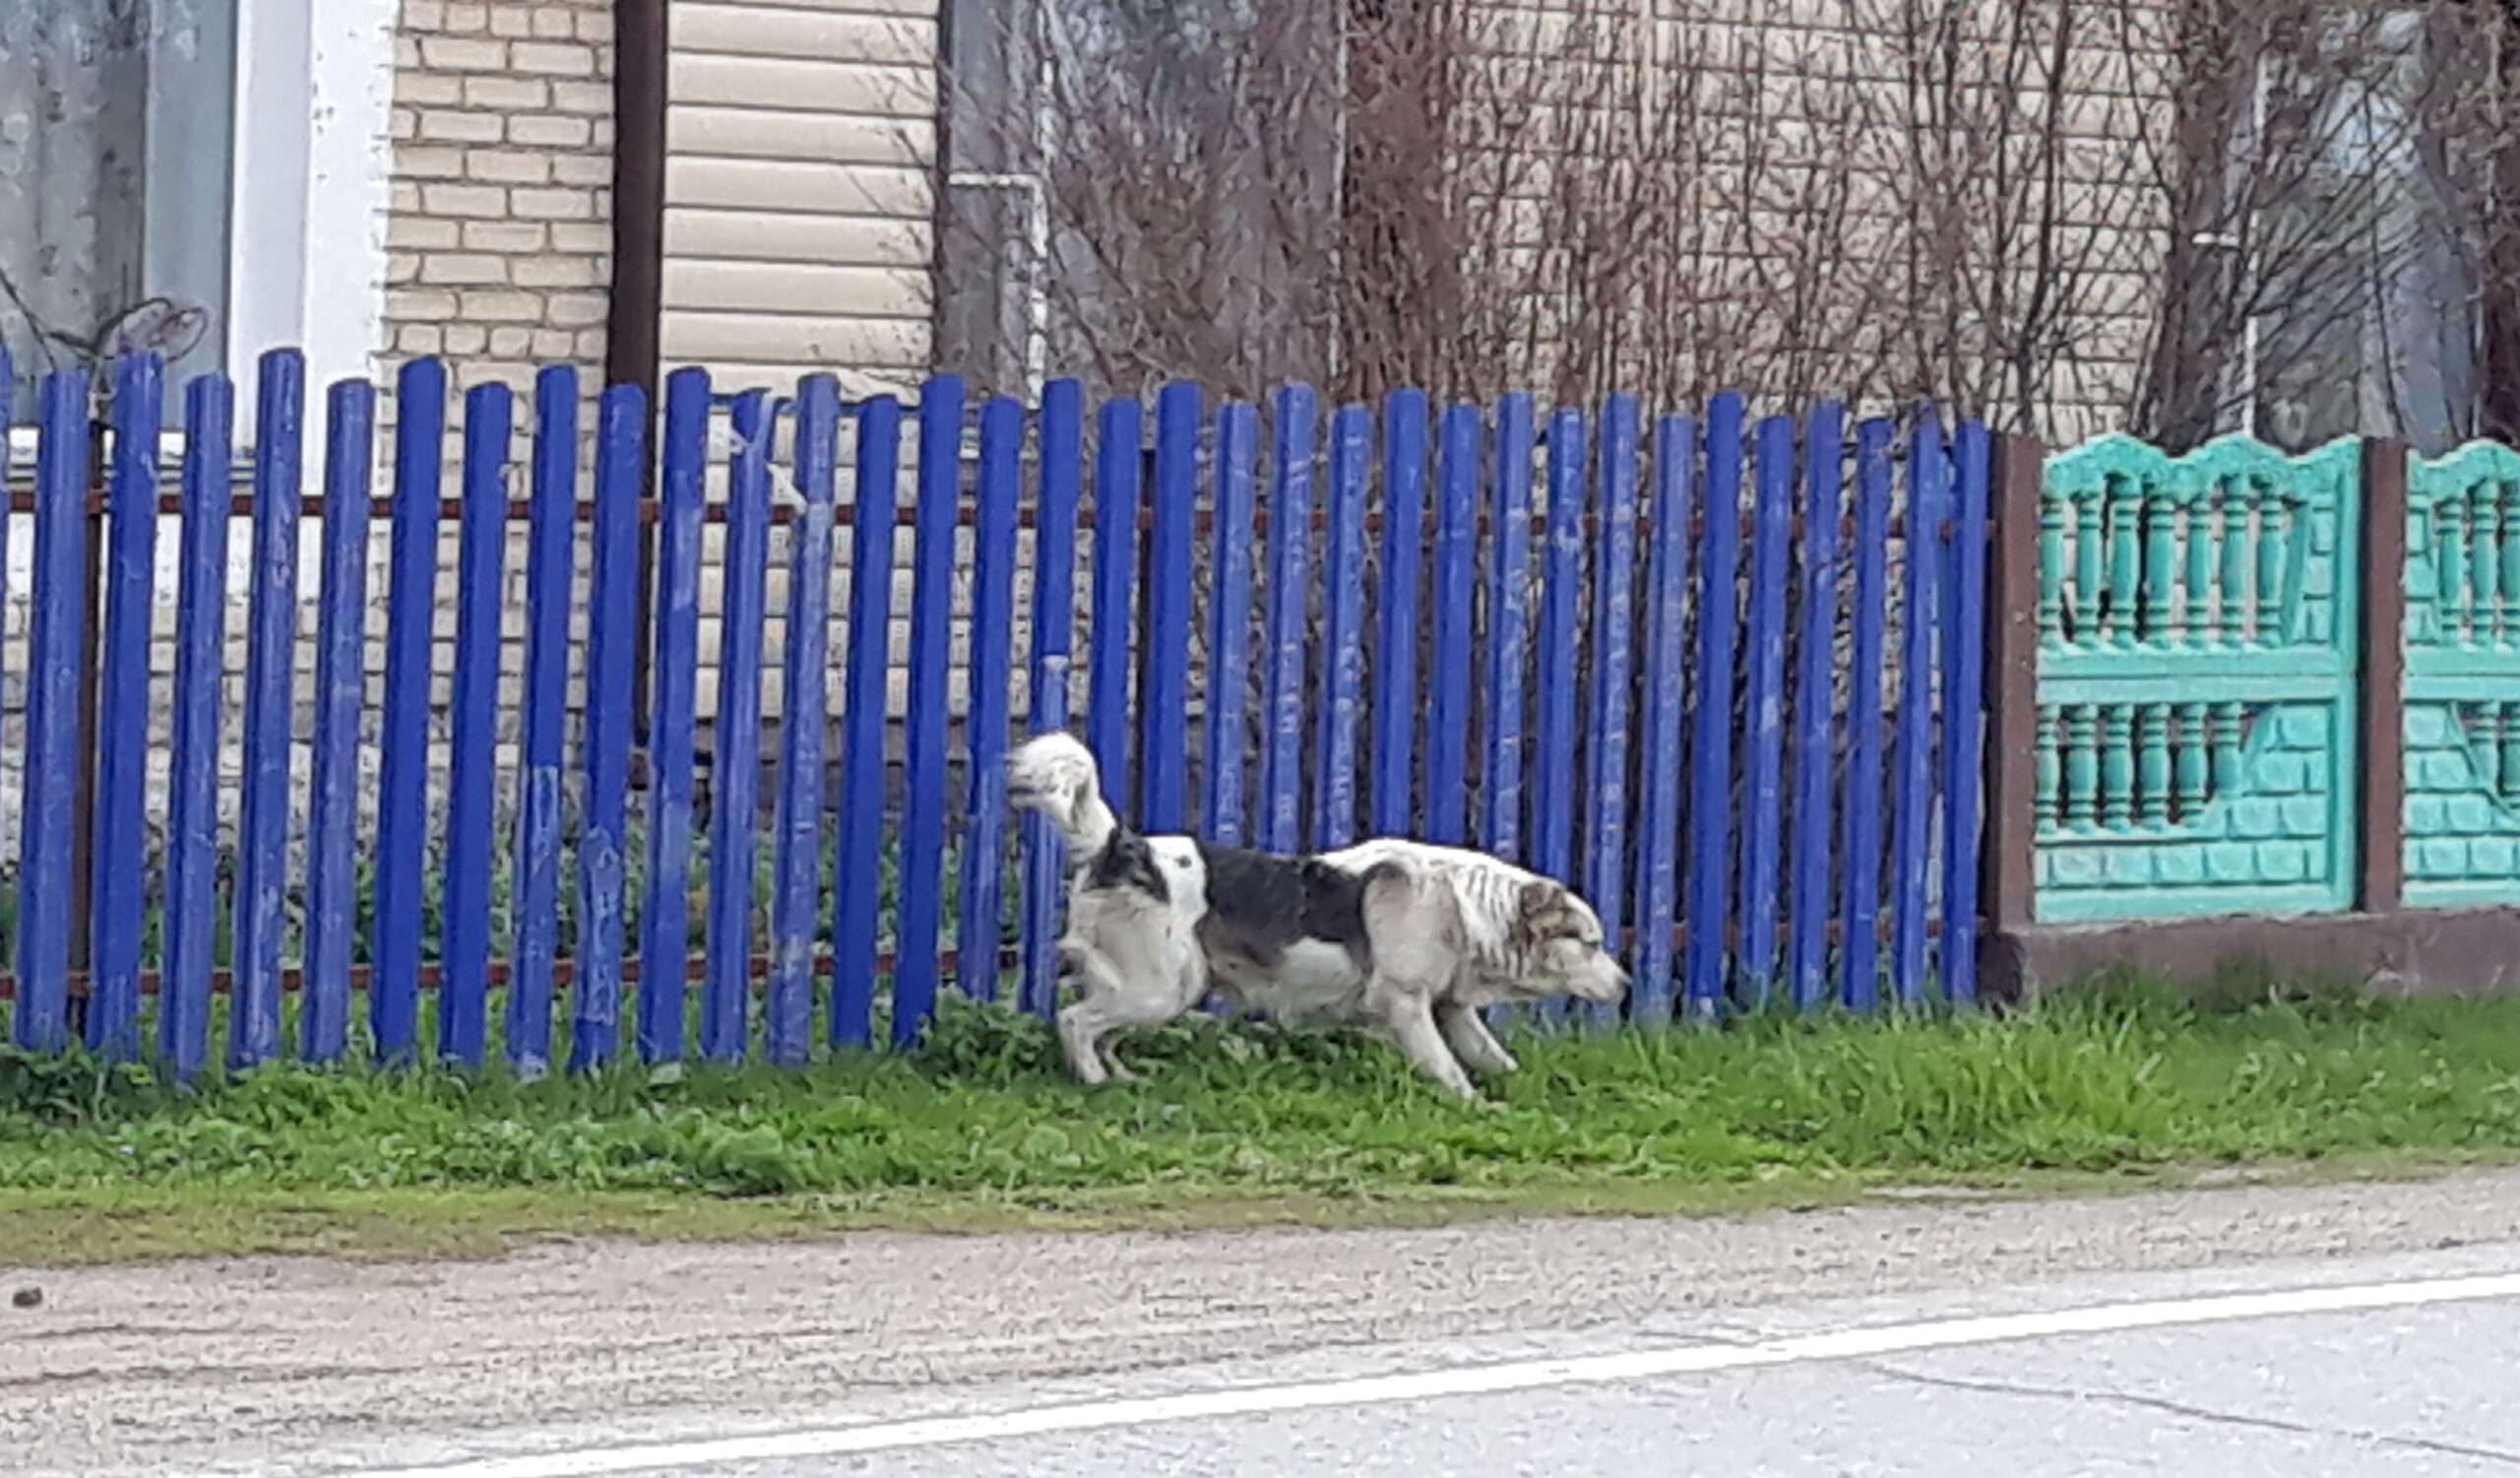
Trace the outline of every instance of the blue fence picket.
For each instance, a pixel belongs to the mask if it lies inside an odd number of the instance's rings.
[[[641,1060],[653,1063],[680,1060],[686,1034],[697,677],[699,585],[711,393],[707,371],[686,367],[668,377],[661,463],[650,752],[651,769],[647,893],[643,908],[636,1044]]]
[[[416,1051],[425,881],[430,869],[426,853],[433,647],[447,379],[442,362],[423,358],[407,364],[398,376],[380,790],[375,858],[375,894],[369,1010],[377,1060],[387,1063],[409,1062]],[[203,561],[215,556],[223,572],[226,518],[218,518],[217,550],[194,546],[194,491],[187,462],[186,615],[179,623],[179,659],[194,638],[196,616],[215,610],[217,582],[224,577]],[[197,658],[216,702],[218,651],[213,645]],[[202,736],[214,748],[201,762],[215,764],[216,707]],[[193,721],[194,706],[178,698],[178,723]],[[195,575],[203,582],[200,608],[192,606]],[[216,498],[224,504],[223,466]],[[197,884],[206,896],[213,885],[206,876]],[[200,824],[215,827],[215,808]]]
[[[1944,799],[1941,963],[1946,998],[1964,1005],[1977,1000],[1977,940],[1981,843],[1980,820],[1985,635],[1985,593],[1991,461],[1990,435],[1982,423],[1967,420],[1959,426],[1951,513],[1952,554],[1942,650],[1946,684],[1943,696]],[[2506,541],[2519,531],[2505,530]]]
[[[1573,755],[1577,752],[1577,688],[1586,443],[1585,422],[1579,411],[1561,410],[1550,420],[1547,435],[1548,499],[1539,632],[1535,655],[1539,670],[1536,760],[1532,782],[1531,858],[1537,871],[1573,883],[1572,834],[1575,810]]]
[[[1597,458],[1596,514],[1600,531],[1593,588],[1593,636],[1586,772],[1592,809],[1585,826],[1585,885],[1614,953],[1623,934],[1627,848],[1637,505],[1637,459],[1640,431],[1639,409],[1634,397],[1613,394],[1605,401]]]
[[[1508,394],[1497,405],[1489,561],[1486,576],[1487,613],[1481,844],[1494,855],[1512,862],[1521,856],[1524,759],[1525,669],[1529,654],[1528,575],[1530,551],[1531,490],[1535,431],[1533,402],[1528,394]]]
[[[842,804],[836,856],[835,945],[830,1041],[837,1048],[863,1048],[872,1044],[871,1010],[878,964],[877,935],[885,830],[890,612],[902,410],[895,398],[879,396],[860,405],[857,418],[855,480],[853,487]]]
[[[244,784],[233,928],[228,1064],[241,1069],[271,1060],[280,1050],[288,831],[298,529],[302,498],[303,358],[296,351],[273,351],[261,358],[255,456],[253,579],[244,722]]]
[[[1690,846],[1685,986],[1688,1015],[1701,1020],[1719,1011],[1725,1000],[1732,913],[1729,886],[1732,854],[1730,838],[1737,583],[1745,408],[1741,397],[1730,392],[1714,397],[1708,412],[1703,527],[1697,594],[1696,704],[1690,752]]]
[[[149,662],[158,504],[158,461],[163,418],[162,366],[155,355],[131,354],[117,362],[111,415],[113,430],[108,510],[110,529],[103,578],[102,651],[97,713],[95,798],[92,816],[90,980],[86,1038],[90,1048],[115,1060],[132,1057],[139,1047],[138,1012],[146,875],[146,769],[149,744]]]
[[[979,418],[980,449],[972,572],[972,624],[967,720],[966,808],[959,922],[956,941],[957,983],[968,996],[995,1000],[1000,977],[1006,800],[1004,771],[1013,672],[1014,574],[1025,426],[1024,407],[1012,398],[997,397],[984,404]]]
[[[1201,834],[1231,846],[1243,842],[1245,813],[1244,759],[1248,743],[1246,698],[1249,680],[1249,632],[1254,556],[1252,524],[1258,426],[1256,408],[1244,402],[1225,406],[1218,417],[1214,489],[1204,760],[1206,791],[1202,810]]]
[[[1878,944],[1882,821],[1882,667],[1886,629],[1886,559],[1891,492],[1890,424],[1873,418],[1858,425],[1855,508],[1855,579],[1853,591],[1847,780],[1844,799],[1844,883],[1837,914],[1841,929],[1842,999],[1851,1009],[1870,1010],[1878,1003]]]
[[[1149,832],[1178,832],[1186,824],[1188,663],[1198,459],[1203,414],[1202,393],[1197,385],[1178,382],[1165,386],[1158,398],[1146,625],[1148,650],[1140,693],[1142,724],[1140,758],[1143,774],[1141,824]]]
[[[700,1022],[700,1051],[711,1061],[739,1062],[747,1052],[758,847],[761,714],[761,667],[769,522],[769,450],[774,427],[767,391],[751,390],[736,396],[729,415],[733,449],[729,471],[712,794],[706,961]]]
[[[1905,538],[1907,572],[1896,759],[1893,878],[1893,982],[1903,1005],[1922,1003],[1926,986],[1928,872],[1933,805],[1932,735],[1934,688],[1934,630],[1941,613],[1942,517],[1947,495],[1942,429],[1936,413],[1929,407],[1921,409],[1911,433]]]
[[[1678,829],[1684,770],[1685,631],[1687,556],[1696,469],[1696,427],[1689,418],[1668,417],[1658,421],[1655,432],[1651,545],[1648,557],[1644,690],[1645,704],[1635,868],[1636,940],[1631,955],[1630,1020],[1651,1026],[1669,1023],[1672,1007],[1672,960],[1680,844]]]
[[[765,1050],[771,1063],[800,1065],[810,1057],[812,1005],[821,907],[822,822],[828,692],[830,575],[833,559],[840,396],[836,378],[818,373],[799,382],[793,479],[803,509],[792,526],[786,630],[774,872],[773,943],[765,996]]]
[[[312,789],[309,819],[308,909],[300,1014],[301,1054],[309,1061],[332,1062],[346,1051],[351,1006],[350,977],[356,928],[355,882],[357,800],[363,790],[358,763],[359,731],[364,703],[366,586],[375,391],[365,382],[342,382],[329,392]]]
[[[180,1079],[191,1079],[207,1061],[215,945],[219,854],[218,780],[232,451],[233,392],[224,375],[196,377],[187,390],[175,641],[163,967],[158,1007],[158,1050]],[[381,970],[371,993],[383,990]]]
[[[88,557],[85,507],[90,466],[89,415],[90,379],[84,370],[64,370],[45,376],[40,389],[34,520],[33,590],[19,883],[14,1034],[18,1046],[34,1052],[57,1052],[66,1046],[72,873],[75,843],[81,656],[87,616],[81,599]]]
[[[1431,616],[1432,642],[1424,744],[1426,755],[1426,838],[1452,846],[1468,842],[1470,784],[1468,765],[1474,662],[1473,606],[1483,426],[1481,413],[1474,405],[1449,406],[1440,423]]]
[[[583,818],[578,854],[577,963],[572,988],[572,1065],[586,1070],[609,1061],[619,1048],[627,878],[627,792],[634,693],[642,481],[646,458],[649,402],[639,386],[609,387],[599,400],[585,670],[585,721],[582,734],[584,786]]]
[[[1794,781],[1787,981],[1796,1006],[1809,1009],[1825,1001],[1830,912],[1834,722],[1833,701],[1843,466],[1843,409],[1833,402],[1823,402],[1812,410],[1807,420],[1803,448],[1804,493],[1796,671],[1795,692]]]
[[[1788,558],[1795,482],[1795,434],[1791,418],[1772,416],[1757,426],[1751,584],[1748,598],[1746,721],[1742,738],[1744,780],[1740,835],[1740,910],[1742,925],[1736,970],[1746,1003],[1764,1003],[1776,970],[1785,750],[1784,700]]]
[[[507,386],[487,383],[466,395],[463,486],[457,583],[458,624],[453,681],[452,740],[443,915],[444,943],[438,1022],[438,1053],[441,1059],[475,1066],[483,1061],[490,951],[496,716],[507,515],[505,477],[511,446],[513,402]]]
[[[1139,544],[1138,523],[1143,491],[1143,412],[1135,400],[1111,400],[1100,410],[1094,473],[1095,506],[1089,689],[1088,740],[1097,760],[1104,792],[1114,806],[1125,806],[1132,793],[1129,717],[1133,709],[1136,669],[1134,643]]]
[[[919,402],[918,485],[915,499],[905,805],[901,819],[900,878],[891,1037],[896,1047],[913,1045],[936,1007],[947,770],[949,654],[954,549],[960,492],[965,388],[958,376],[936,376],[925,382]]]
[[[1060,379],[1042,387],[1033,570],[1034,594],[1030,658],[1028,730],[1035,734],[1058,733],[1067,727],[1074,633],[1074,566],[1083,448],[1083,393],[1076,379]],[[1022,824],[1023,889],[1020,927],[1022,970],[1019,1007],[1044,1019],[1054,1012],[1058,970],[1059,911],[1064,864],[1062,843],[1045,818],[1028,811]]]
[[[517,842],[512,870],[516,914],[505,1027],[507,1060],[523,1074],[538,1074],[549,1066],[555,967],[558,951],[564,747],[571,647],[570,622],[575,550],[579,377],[572,366],[550,366],[537,375],[529,526],[527,608],[528,643],[522,737],[523,760]]]
[[[1372,428],[1370,412],[1353,404],[1334,413],[1328,460],[1321,679],[1316,755],[1316,817],[1312,847],[1325,851],[1345,846],[1354,839],[1357,820],[1356,746],[1363,673],[1362,641],[1365,553],[1365,508]]]
[[[1414,831],[1413,753],[1418,702],[1417,675],[1418,566],[1422,549],[1429,412],[1423,392],[1404,388],[1386,395],[1383,407],[1382,517],[1373,671],[1370,804],[1375,832],[1389,837]]]
[[[1303,712],[1309,595],[1308,572],[1316,406],[1312,389],[1297,384],[1281,390],[1276,398],[1269,517],[1271,571],[1269,582],[1267,711],[1264,720],[1259,846],[1275,853],[1293,853],[1301,848]]]

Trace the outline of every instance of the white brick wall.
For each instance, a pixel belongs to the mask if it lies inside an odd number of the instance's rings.
[[[523,388],[539,364],[576,360],[593,377],[603,356],[609,302],[612,0],[404,0],[393,113],[394,204],[389,225],[388,358],[445,355],[459,388],[500,379]]]

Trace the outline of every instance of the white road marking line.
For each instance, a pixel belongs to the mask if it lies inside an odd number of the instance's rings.
[[[658,1443],[364,1471],[364,1478],[597,1478],[661,1469],[906,1449],[1205,1419],[1430,1399],[1866,1358],[2043,1337],[2100,1334],[2274,1317],[2412,1308],[2520,1296],[2520,1273],[2189,1298],[1839,1330],[1733,1345],[1702,1345],[1324,1382],[1226,1388],[1152,1397],[1106,1399],[976,1415],[874,1422],[748,1437]]]

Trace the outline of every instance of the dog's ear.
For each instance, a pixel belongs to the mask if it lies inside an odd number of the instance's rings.
[[[1536,878],[1524,883],[1519,890],[1517,914],[1518,931],[1527,941],[1537,944],[1544,936],[1544,932],[1555,924],[1555,917],[1562,907],[1563,886],[1551,880]]]

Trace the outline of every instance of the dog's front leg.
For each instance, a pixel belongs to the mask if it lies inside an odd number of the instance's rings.
[[[1384,1022],[1402,1053],[1418,1068],[1462,1100],[1475,1104],[1481,1099],[1459,1060],[1455,1059],[1425,997],[1411,993],[1393,992],[1386,999],[1383,1009]]]
[[[1455,1057],[1470,1069],[1484,1073],[1508,1073],[1519,1069],[1518,1060],[1494,1037],[1475,1007],[1449,999],[1435,1010],[1446,1041]]]

